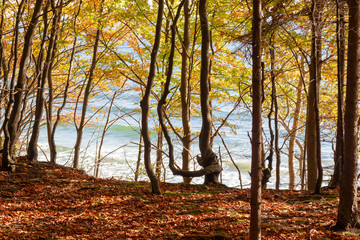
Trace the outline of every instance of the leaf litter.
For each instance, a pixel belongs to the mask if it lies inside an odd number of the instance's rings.
[[[82,171],[58,165],[47,163],[28,164],[24,162],[17,173],[0,172],[0,239],[164,239],[248,239],[250,223],[250,189],[218,188],[208,186],[161,183],[162,195],[152,195],[148,182],[130,182],[111,179],[97,179],[87,175]],[[333,232],[329,228],[335,224],[338,200],[338,190],[327,190],[320,197],[304,191],[286,191],[264,190],[262,204],[262,235],[264,239],[356,239],[360,236],[350,232]]]

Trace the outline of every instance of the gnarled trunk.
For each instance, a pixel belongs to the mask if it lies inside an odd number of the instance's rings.
[[[200,134],[199,142],[199,146],[201,154],[201,158],[202,166],[205,168],[212,165],[219,165],[218,159],[215,153],[213,152],[210,139],[211,135],[212,123],[212,119],[210,102],[209,95],[210,90],[209,75],[209,53],[210,35],[208,19],[207,12],[207,0],[199,0],[199,14],[201,26],[202,39],[201,48],[201,61],[200,84],[200,98],[202,121],[202,126]],[[205,174],[205,184],[218,183],[219,172],[216,172]]]

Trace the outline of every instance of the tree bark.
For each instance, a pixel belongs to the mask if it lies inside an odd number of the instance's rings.
[[[149,135],[148,121],[149,109],[149,101],[152,87],[154,82],[156,69],[156,61],[161,39],[161,33],[162,23],[164,8],[164,0],[158,0],[158,11],[156,27],[155,40],[152,51],[151,55],[151,59],[149,72],[148,81],[146,85],[145,93],[140,103],[142,111],[142,116],[141,121],[142,125],[141,129],[141,133],[143,137],[144,145],[144,162],[147,174],[151,182],[152,189],[152,193],[157,194],[161,194],[161,190],[159,185],[159,181],[154,172],[153,168],[151,164],[151,141]]]
[[[14,89],[18,59],[19,36],[19,26],[23,9],[23,6],[26,0],[22,0],[19,4],[16,16],[15,24],[14,29],[14,38],[12,44],[12,49],[11,54],[13,57],[13,63],[12,76],[8,85],[6,83],[4,78],[4,85],[8,91],[8,100],[4,115],[4,120],[2,126],[2,130],[4,133],[4,140],[3,147],[5,152],[6,150],[8,143],[5,143],[6,139],[10,140],[10,134],[8,130],[8,125],[10,117],[11,111],[14,101],[14,93],[15,89]],[[8,165],[10,164],[8,157],[5,156],[8,153],[4,152],[2,157],[2,167],[5,169],[10,169]],[[9,59],[9,65],[8,69],[10,69],[11,61]]]
[[[292,190],[295,188],[295,178],[294,163],[295,143],[298,126],[299,119],[301,108],[302,99],[301,98],[302,94],[303,80],[301,76],[304,75],[301,73],[298,81],[298,85],[296,89],[296,101],[295,105],[293,123],[290,134],[289,145],[289,155],[288,159],[289,173],[289,189]],[[301,62],[300,71],[304,72],[304,60],[301,60]],[[301,162],[301,160],[299,164],[300,168],[300,174],[302,171]]]
[[[274,132],[272,126],[272,115],[274,111],[274,105],[276,93],[275,76],[275,53],[274,49],[275,47],[273,43],[272,45],[272,41],[273,35],[270,39],[270,71],[271,89],[272,87],[271,96],[271,101],[270,110],[268,116],[268,123],[270,135],[270,139],[269,154],[265,160],[262,165],[263,173],[261,185],[262,185],[262,189],[266,189],[266,185],[269,180],[271,176],[272,165],[274,153],[274,143],[275,137]],[[265,161],[267,160],[268,162],[268,171],[266,171]],[[262,75],[262,81],[264,81],[264,72]],[[262,87],[262,92],[264,91]]]
[[[38,62],[39,66],[43,66],[43,69],[40,69],[41,73],[39,76],[39,80],[38,85],[36,106],[34,123],[33,130],[29,144],[27,152],[29,161],[37,161],[38,155],[37,145],[39,136],[40,126],[42,116],[45,102],[45,86],[48,79],[49,75],[51,75],[53,57],[56,51],[56,43],[58,27],[59,17],[58,11],[54,6],[52,7],[53,13],[52,29],[50,35],[45,63],[42,63],[44,54],[42,54],[41,59],[41,63]],[[46,7],[44,10],[44,22],[46,31],[44,31],[44,37],[43,42],[47,37],[48,28],[47,17],[47,12],[50,5],[50,0],[48,0]]]
[[[359,227],[358,211],[357,192],[358,153],[358,120],[359,116],[358,111],[359,87],[359,73],[360,69],[359,65],[360,55],[360,3],[356,0],[349,0],[349,22],[348,45],[348,52],[347,75],[347,81],[345,106],[344,129],[344,155],[341,180],[339,200],[338,215],[336,226],[338,228],[343,229],[355,227]]]
[[[313,38],[313,44],[312,55],[314,56],[313,61],[313,66],[314,75],[316,78],[316,82],[314,92],[315,99],[314,100],[315,120],[316,126],[315,124],[316,134],[316,141],[317,147],[316,145],[317,176],[315,188],[314,193],[319,195],[321,192],[321,188],[323,177],[323,171],[321,157],[321,150],[320,131],[319,96],[321,76],[321,53],[322,49],[321,44],[322,44],[321,35],[321,28],[322,15],[324,0],[314,0],[314,6],[315,10],[313,10],[314,25]]]
[[[156,154],[156,162],[155,173],[158,179],[160,180],[161,178],[161,173],[163,162],[163,157],[162,159],[163,153],[163,133],[161,129],[159,127],[158,134]]]
[[[49,101],[46,108],[47,128],[49,148],[50,150],[50,162],[54,163],[56,162],[57,152],[55,141],[55,134],[56,130],[61,118],[61,113],[65,106],[67,102],[68,90],[69,90],[71,75],[75,52],[75,48],[77,40],[77,35],[75,34],[73,41],[72,49],[69,62],[69,66],[68,73],[63,94],[63,100],[61,105],[57,111],[56,116],[55,122],[52,124],[52,112],[53,86],[52,82],[51,73],[48,78],[49,92]],[[76,22],[81,9],[82,1],[80,0],[79,6],[76,13],[74,18],[73,23],[74,32],[76,32]],[[60,3],[60,9],[53,7],[53,11],[58,15],[59,21],[61,16],[62,8],[63,1],[61,0]]]
[[[9,170],[15,170],[14,160],[14,156],[15,144],[18,138],[19,132],[20,115],[23,104],[23,97],[25,88],[26,80],[26,74],[29,67],[29,59],[33,43],[33,38],[38,21],[42,6],[43,0],[36,0],[36,1],[31,20],[25,34],[22,56],[21,57],[18,76],[17,81],[15,88],[14,99],[14,103],[12,107],[8,123],[5,127],[8,134],[5,135],[4,147],[2,156],[3,162],[3,167]]]
[[[199,146],[201,154],[201,158],[202,166],[205,168],[212,165],[216,165],[220,166],[216,154],[213,152],[210,139],[211,135],[212,123],[211,109],[209,95],[210,90],[209,75],[209,53],[210,35],[208,19],[207,12],[207,0],[199,0],[199,14],[201,26],[202,39],[201,48],[201,61],[200,84],[200,100],[202,120],[202,126],[199,139]],[[218,183],[219,172],[213,172],[205,175],[205,179],[204,183],[207,184]]]
[[[330,181],[329,186],[333,188],[339,186],[341,177],[341,171],[344,153],[344,138],[343,134],[344,128],[344,111],[343,107],[344,103],[344,90],[345,68],[345,0],[337,0],[337,37],[337,63],[338,69],[337,73],[338,83],[337,113],[337,123],[336,142],[334,158],[334,172]]]
[[[189,0],[185,0],[184,9],[184,31],[182,49],[181,81],[180,90],[181,100],[181,104],[182,108],[181,112],[182,116],[183,134],[182,139],[183,148],[182,155],[182,169],[189,172],[190,166],[190,162],[191,154],[190,156],[191,142],[191,134],[190,111],[190,94],[188,80],[188,64],[190,45],[190,17]],[[184,183],[188,184],[191,182],[191,178],[185,177],[183,179]]]
[[[7,105],[7,94],[6,90],[8,90],[8,80],[9,70],[6,63],[5,56],[5,51],[3,43],[4,29],[5,12],[5,8],[2,8],[1,12],[0,29],[0,76],[2,72],[2,75],[3,81],[1,85],[0,96],[0,118],[5,118],[5,115],[3,115],[3,106]],[[2,129],[0,129],[0,149],[4,148],[3,147]],[[2,1],[3,7],[5,4],[5,0]]]
[[[320,138],[318,137],[319,123],[318,109],[319,95],[319,90],[321,78],[321,15],[323,7],[323,0],[313,0],[312,5],[311,17],[312,27],[312,46],[311,55],[310,76],[308,102],[306,124],[307,158],[308,180],[308,190],[314,191],[316,188],[319,176],[321,165],[318,165],[321,161],[319,154],[320,150]]]
[[[252,48],[253,50],[252,55],[253,67],[252,76],[253,74],[252,83],[253,96],[252,129],[252,138],[251,142],[252,146],[251,180],[251,196],[250,203],[251,207],[250,222],[250,240],[261,239],[261,184],[262,172],[261,166],[262,122],[262,97],[261,62],[262,40],[261,42],[262,33],[261,29],[262,25],[262,18],[261,14],[262,10],[262,4],[261,0],[253,0],[253,20],[252,24],[253,36]]]
[[[165,83],[163,93],[159,101],[157,109],[158,113],[159,121],[166,140],[169,147],[169,167],[171,171],[172,171],[174,175],[179,175],[187,178],[203,176],[207,174],[217,173],[218,175],[221,171],[221,167],[218,165],[209,165],[206,168],[200,158],[199,164],[205,168],[197,171],[191,171],[180,169],[175,166],[174,147],[168,130],[165,124],[164,117],[164,109],[166,102],[167,97],[170,92],[170,86],[172,75],[174,62],[174,58],[176,45],[175,46],[176,28],[176,23],[180,16],[181,9],[183,5],[186,0],[183,0],[179,6],[171,28],[171,48],[170,52],[168,69]]]
[[[49,26],[48,17],[49,1],[47,1],[43,11],[44,12],[43,17],[43,25],[44,23],[42,42],[41,40],[39,55],[37,60],[36,67],[37,85],[36,98],[35,113],[31,135],[27,150],[27,157],[28,161],[32,162],[37,160],[38,156],[37,144],[39,135],[41,118],[42,116],[45,96],[44,91],[46,80],[43,76],[44,76],[44,65],[45,45],[48,33]]]
[[[82,140],[83,130],[85,126],[86,114],[90,92],[93,86],[94,71],[95,71],[96,64],[98,60],[97,58],[98,48],[100,40],[100,36],[101,32],[100,26],[98,26],[98,31],[97,29],[96,34],[93,52],[92,61],[89,71],[89,75],[84,94],[83,102],[82,107],[82,112],[80,122],[76,130],[77,130],[77,134],[76,141],[74,148],[74,156],[73,167],[78,169],[79,165],[80,148]]]
[[[274,45],[272,45],[271,52],[271,76],[272,88],[273,88],[272,92],[275,112],[274,111],[275,140],[275,146],[274,151],[275,149],[276,163],[276,177],[275,186],[276,190],[280,190],[280,167],[281,161],[280,157],[279,140],[279,123],[278,118],[279,114],[277,93],[276,84],[276,79],[274,71],[275,69],[275,52]],[[262,94],[264,94],[263,91]]]
[[[135,182],[137,182],[140,174],[140,168],[141,160],[142,150],[143,140],[142,135],[140,135],[139,144],[138,154],[136,167],[135,174],[135,179],[134,177]]]

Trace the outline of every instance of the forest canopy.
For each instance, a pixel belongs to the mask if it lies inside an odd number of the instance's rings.
[[[269,186],[276,189],[299,189],[321,194],[323,187],[335,188],[340,186],[340,200],[337,227],[342,228],[358,226],[357,200],[359,64],[359,3],[355,0],[270,1],[186,0],[129,0],[124,1],[96,0],[31,0],[9,1],[3,0],[1,4],[0,35],[0,128],[1,170],[16,172],[18,156],[25,156],[30,164],[41,160],[68,165],[74,168],[85,168],[97,178],[103,170],[121,172],[127,171],[127,177],[137,181],[143,177],[150,180],[153,194],[161,194],[160,182],[172,176],[178,176],[177,180],[189,184],[196,178],[204,176],[204,184],[222,186],[223,178],[236,183],[237,187],[251,187],[251,238],[258,239],[260,235],[261,191]],[[122,145],[115,140],[123,136]],[[123,167],[116,169],[117,162],[121,162]],[[119,150],[123,150],[124,157],[119,157]]]

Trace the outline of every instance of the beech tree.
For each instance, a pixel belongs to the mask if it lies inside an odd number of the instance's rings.
[[[358,144],[359,139],[358,134],[358,123],[359,115],[358,110],[359,88],[359,74],[360,68],[359,64],[360,58],[360,4],[358,0],[349,0],[349,22],[348,45],[347,73],[345,109],[344,126],[344,156],[342,169],[340,190],[337,222],[335,227],[343,230],[349,228],[359,227],[358,206],[357,176],[358,170]]]
[[[93,52],[91,64],[89,70],[83,98],[80,123],[76,127],[77,134],[76,141],[74,148],[74,154],[73,167],[78,169],[79,162],[80,150],[82,139],[83,131],[86,124],[87,123],[86,118],[86,114],[90,95],[93,87],[94,77],[95,68],[98,61],[98,52],[100,40],[100,36],[103,28],[101,21],[101,16],[103,9],[104,0],[102,0],[100,6],[100,15],[96,25],[97,27],[94,44],[93,48]]]
[[[250,203],[251,207],[250,240],[261,239],[261,190],[262,168],[261,164],[262,160],[262,156],[261,152],[262,146],[262,83],[261,64],[262,60],[261,56],[262,50],[262,43],[261,39],[262,35],[262,0],[253,0],[253,16],[252,29],[253,33],[252,46],[252,63],[253,61],[252,92],[253,103],[252,112],[252,137],[251,141],[252,149],[251,174],[251,196]]]
[[[190,156],[191,142],[191,134],[190,111],[190,102],[191,93],[189,85],[189,81],[188,77],[191,74],[188,74],[189,68],[188,68],[190,44],[190,17],[189,0],[185,0],[184,7],[184,30],[182,46],[182,52],[181,75],[181,83],[180,87],[181,101],[181,111],[183,129],[182,142],[183,146],[182,157],[182,166],[183,170],[189,170],[190,161],[191,155]],[[192,182],[190,178],[185,177],[184,180],[185,183],[189,183]]]
[[[154,172],[153,168],[151,164],[151,141],[149,135],[148,121],[149,109],[149,103],[152,86],[154,82],[156,71],[156,65],[157,55],[160,47],[161,33],[162,23],[164,8],[164,0],[158,0],[158,12],[157,17],[156,28],[155,39],[151,55],[151,59],[148,80],[146,86],[145,92],[140,104],[142,110],[141,121],[141,133],[143,138],[144,144],[144,162],[147,174],[151,182],[152,189],[152,193],[157,194],[161,194],[161,190],[159,184],[159,180],[156,176]]]
[[[321,156],[320,151],[319,106],[319,92],[321,77],[321,41],[321,32],[323,4],[324,0],[313,0],[312,2],[310,19],[312,28],[311,53],[310,78],[309,84],[306,126],[307,165],[308,169],[308,190],[315,190],[319,191],[318,180],[320,177],[322,182]]]
[[[345,35],[345,0],[336,0],[336,13],[337,17],[336,26],[337,60],[337,75],[338,85],[337,92],[338,90],[337,107],[337,118],[336,141],[334,157],[334,172],[332,176],[331,180],[329,184],[330,187],[336,187],[340,185],[341,174],[341,170],[343,162],[344,152],[344,138],[343,134],[344,128],[343,123],[344,125],[344,91],[345,69],[345,46],[346,42]]]
[[[166,140],[169,147],[169,167],[174,175],[179,175],[185,178],[189,178],[209,175],[216,174],[218,175],[221,171],[221,168],[219,164],[209,164],[205,166],[200,157],[199,164],[205,168],[195,171],[191,171],[178,168],[175,164],[174,151],[174,146],[171,139],[169,132],[165,123],[164,117],[165,113],[165,106],[167,98],[170,92],[170,86],[174,64],[175,47],[176,33],[176,24],[179,18],[182,7],[185,3],[186,0],[182,0],[178,8],[176,15],[171,26],[171,47],[168,64],[169,64],[165,83],[163,93],[158,103],[157,110],[160,124]],[[213,182],[207,182],[205,177],[205,184],[212,183],[217,183],[217,179]]]
[[[201,42],[201,61],[200,84],[200,101],[201,109],[202,125],[199,140],[199,146],[201,154],[201,160],[199,161],[200,165],[205,168],[211,166],[219,166],[218,157],[213,151],[211,141],[210,141],[212,125],[213,121],[212,120],[211,109],[209,97],[210,88],[209,73],[209,55],[210,35],[208,19],[207,8],[207,0],[199,0],[199,14],[201,26],[202,41]],[[205,184],[218,183],[219,172],[213,172],[205,175]]]
[[[36,0],[34,8],[31,19],[25,34],[23,49],[21,57],[20,62],[18,73],[17,82],[15,86],[14,101],[10,111],[9,112],[9,118],[6,122],[4,126],[5,137],[4,142],[2,160],[2,167],[6,169],[10,169],[15,170],[14,160],[14,156],[15,144],[19,136],[19,128],[21,109],[24,103],[24,99],[23,99],[26,81],[26,74],[29,67],[29,60],[32,48],[33,42],[33,37],[39,20],[39,16],[41,11],[43,0]]]
[[[34,161],[38,160],[38,152],[37,148],[40,128],[40,123],[42,118],[45,102],[45,86],[48,79],[51,78],[52,64],[54,56],[56,53],[56,41],[59,28],[58,26],[60,19],[61,14],[60,13],[59,7],[62,8],[62,1],[60,2],[60,6],[56,6],[55,1],[53,0],[47,0],[43,13],[44,25],[42,45],[40,53],[39,60],[37,64],[39,69],[38,74],[38,87],[36,97],[37,95],[35,110],[35,117],[32,132],[31,138],[29,142],[27,152],[29,161]],[[48,36],[49,23],[48,22],[48,10],[51,4],[53,14],[52,19],[52,24],[50,36]],[[45,47],[45,43],[47,38],[49,38],[48,46],[47,48],[45,61],[44,63]]]
[[[55,135],[58,124],[59,125],[61,118],[61,114],[66,105],[70,86],[70,82],[72,75],[73,64],[76,47],[77,38],[77,34],[74,34],[72,48],[69,61],[68,60],[69,66],[65,82],[65,86],[63,90],[63,95],[62,102],[60,106],[57,111],[55,120],[53,122],[53,82],[51,77],[51,73],[49,73],[48,80],[49,94],[49,98],[45,108],[46,112],[46,125],[48,137],[48,141],[50,152],[50,162],[55,163],[57,156],[57,150],[55,142]],[[79,4],[72,22],[73,26],[73,31],[76,32],[76,27],[77,19],[80,13],[82,2],[81,0]],[[54,16],[58,16],[59,20],[61,17],[61,13],[63,1],[60,1],[60,6],[53,6]],[[49,63],[53,64],[53,60]]]
[[[162,33],[161,39],[151,48],[156,7],[153,1],[124,1],[117,3],[106,1],[90,2],[86,0],[65,2],[49,0],[42,2],[37,20],[42,22],[34,31],[34,44],[31,56],[25,65],[19,64],[23,48],[29,45],[24,37],[31,28],[28,24],[34,7],[30,2],[20,1],[11,5],[5,4],[1,11],[0,34],[0,63],[1,67],[0,112],[3,133],[9,138],[14,128],[20,138],[5,141],[3,162],[8,166],[6,154],[9,143],[17,145],[9,152],[16,153],[28,146],[28,158],[33,160],[37,158],[39,130],[46,110],[46,125],[48,132],[48,145],[43,148],[45,155],[49,153],[52,163],[56,160],[55,129],[60,124],[74,123],[78,133],[74,161],[77,168],[84,125],[95,123],[96,111],[93,118],[86,116],[92,106],[87,96],[99,97],[98,91],[113,91],[113,86],[120,87],[119,81],[131,81],[131,90],[137,91],[142,98],[141,109],[152,106],[153,102],[146,104],[153,97],[156,102],[164,94],[164,100],[160,101],[159,118],[164,117],[164,124],[161,129],[156,115],[148,109],[142,112],[155,123],[154,129],[147,127],[148,134],[158,134],[158,143],[147,142],[146,157],[150,148],[157,149],[157,170],[163,167],[162,159],[169,157],[169,169],[176,175],[181,175],[188,184],[193,177],[206,175],[204,183],[217,183],[221,169],[218,158],[227,161],[231,159],[236,164],[236,158],[229,157],[237,150],[223,136],[231,134],[242,127],[227,117],[251,105],[250,65],[251,20],[251,5],[234,1],[209,1],[173,0],[165,2],[168,8],[164,12],[163,26],[158,27],[158,36]],[[311,8],[303,2],[270,2],[265,5],[262,30],[263,42],[270,43],[263,50],[264,57],[261,81],[263,88],[261,92],[264,109],[270,111],[268,117],[271,128],[277,121],[282,127],[269,134],[274,136],[269,143],[273,147],[267,148],[267,126],[263,131],[261,160],[265,171],[265,153],[268,157],[277,154],[275,189],[280,189],[280,176],[280,153],[289,156],[289,189],[297,188],[298,169],[303,174],[304,160],[298,165],[293,159],[303,159],[304,152],[308,152],[309,168],[309,188],[321,188],[320,128],[327,127],[335,133],[335,116],[338,111],[334,182],[337,181],[343,152],[341,145],[343,101],[343,81],[345,22],[344,1],[338,1],[338,18],[335,22],[335,2],[329,2],[329,7],[324,0],[314,0]],[[174,141],[175,155],[181,152],[182,166],[178,167],[175,160],[181,158],[166,154],[163,139],[167,128]],[[190,161],[194,152],[203,169],[191,171]],[[338,22],[338,55],[339,63],[335,63],[336,47],[334,27]],[[221,104],[234,104],[234,109],[226,116]],[[21,90],[17,91],[15,85],[20,86],[23,65],[27,69]],[[223,145],[219,148],[220,155],[215,154],[212,144],[220,144],[218,138],[222,138]],[[307,117],[301,105],[309,94]],[[306,141],[301,137],[306,116],[308,120],[306,128]],[[336,64],[338,68],[338,90],[335,84]],[[192,129],[190,121],[203,121]],[[198,140],[200,153],[191,145]],[[165,93],[165,81],[169,81],[169,93]],[[142,95],[146,85],[150,87],[148,95]],[[300,59],[308,62],[309,69],[303,67]],[[95,47],[104,50],[95,57]],[[327,142],[333,136],[321,133]],[[164,172],[156,171],[157,182]],[[338,93],[337,111],[333,97]],[[325,84],[319,84],[321,72]],[[18,121],[15,116],[15,109],[19,109]],[[239,49],[232,49],[240,40]],[[142,174],[139,163],[136,173]],[[97,13],[103,6],[105,14]],[[11,127],[13,118],[18,126]],[[220,154],[225,147],[228,155]],[[234,91],[239,86],[239,97]],[[158,61],[154,51],[159,51]],[[170,68],[170,56],[174,64]],[[139,108],[131,113],[139,114]],[[137,9],[128,14],[135,5]],[[311,70],[310,78],[305,75]],[[323,122],[319,126],[320,115]],[[144,165],[152,167],[151,162]],[[146,125],[142,132],[145,136]],[[304,144],[308,149],[303,152]],[[309,83],[309,89],[304,88]]]

